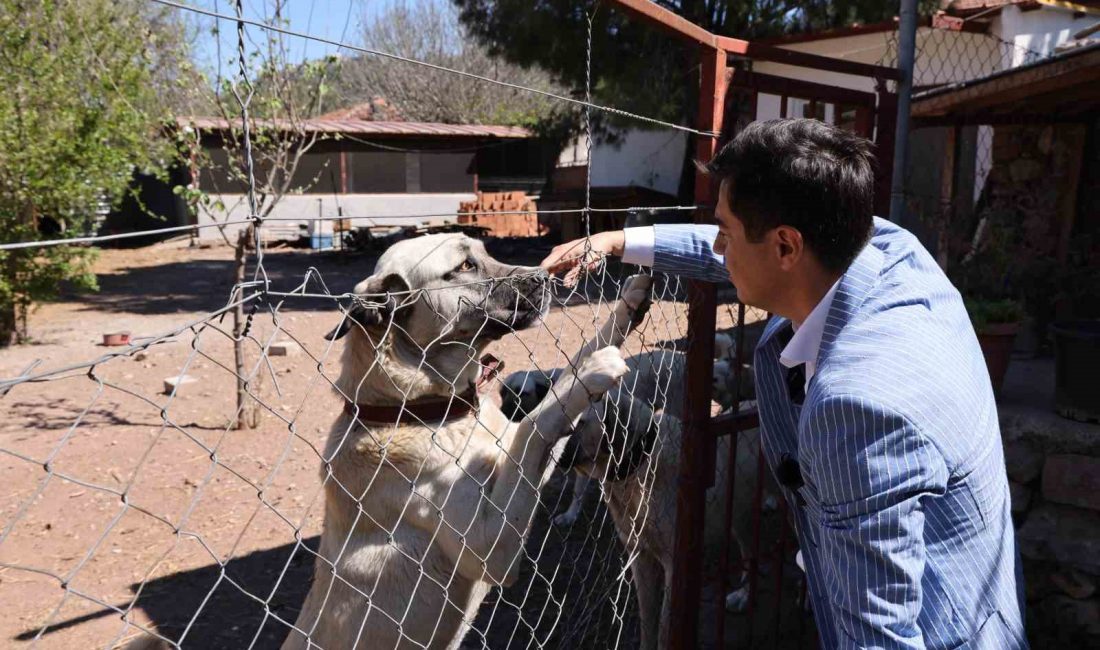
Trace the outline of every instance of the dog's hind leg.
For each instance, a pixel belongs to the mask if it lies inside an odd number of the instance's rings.
[[[591,479],[588,475],[575,470],[574,475],[572,500],[567,510],[553,517],[553,524],[560,527],[568,526],[572,524],[576,521],[583,510],[584,501]]]
[[[631,567],[633,582],[639,607],[640,635],[640,647],[644,650],[652,650],[665,647],[659,643],[664,613],[663,608],[665,579],[664,570],[657,558],[647,551],[640,549]]]

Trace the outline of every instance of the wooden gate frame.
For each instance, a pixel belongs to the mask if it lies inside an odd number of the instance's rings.
[[[759,92],[771,87],[773,92],[783,84],[790,92],[775,93],[800,96],[807,92],[827,102],[831,96],[864,107],[857,115],[858,125],[876,130],[876,157],[881,162],[876,177],[876,211],[881,214],[888,207],[897,95],[887,92],[887,82],[902,79],[898,69],[838,59],[717,35],[648,0],[606,0],[611,6],[698,46],[701,82],[696,130],[729,136],[730,129],[723,130],[727,91],[730,85]],[[716,436],[747,430],[758,426],[756,413],[738,413],[712,419],[711,406],[714,336],[716,321],[716,285],[694,280],[689,283],[689,302],[685,417],[678,482],[675,553],[670,598],[669,648],[688,650],[698,646],[697,614],[702,592],[702,548],[706,491],[715,481]],[[731,54],[743,60],[769,61],[795,66],[872,78],[877,92],[867,93],[756,73],[728,65]],[[696,172],[694,196],[697,206],[713,206],[718,195],[713,183],[700,172]],[[726,138],[696,136],[696,160],[710,161]],[[697,211],[695,223],[714,223],[712,207]],[[744,343],[739,334],[737,344],[740,356]],[[744,316],[743,304],[738,313]]]

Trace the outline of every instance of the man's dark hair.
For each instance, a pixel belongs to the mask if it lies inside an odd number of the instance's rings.
[[[779,119],[750,123],[706,165],[705,170],[720,180],[729,181],[729,208],[743,224],[749,241],[758,242],[767,231],[786,224],[800,231],[807,246],[827,269],[834,271],[844,271],[871,237],[873,215],[874,161],[868,140],[813,119]]]

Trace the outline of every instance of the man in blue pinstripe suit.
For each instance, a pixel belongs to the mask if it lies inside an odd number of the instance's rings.
[[[914,235],[872,215],[873,159],[868,141],[815,120],[777,120],[750,124],[708,164],[708,172],[721,183],[716,215],[719,226],[667,225],[598,234],[591,239],[591,249],[672,274],[736,285],[740,301],[775,313],[754,353],[763,450],[792,508],[821,642],[824,648],[926,648],[1025,649],[1022,590],[997,413],[986,367],[961,297]],[[556,272],[583,262],[576,242],[559,246],[542,265]]]

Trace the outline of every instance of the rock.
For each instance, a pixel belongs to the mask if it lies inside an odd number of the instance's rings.
[[[1050,574],[1051,582],[1063,593],[1075,599],[1081,600],[1086,599],[1093,595],[1096,591],[1096,583],[1094,579],[1077,571],[1069,569]]]
[[[1013,514],[1020,514],[1026,512],[1031,500],[1031,490],[1027,487],[1014,481],[1009,481],[1011,501],[1011,509]]]
[[[1017,532],[1017,540],[1022,556],[1035,560],[1052,560],[1064,565],[1071,566],[1093,574],[1100,574],[1100,517],[1093,511],[1045,502],[1031,510],[1025,522]]]
[[[1004,450],[1006,467],[1009,478],[1019,483],[1026,484],[1038,477],[1042,469],[1044,458],[1042,451],[1035,443],[1027,440],[1017,440],[1006,444]]]
[[[1052,455],[1047,458],[1044,468],[1042,482],[1042,494],[1046,500],[1100,511],[1100,458],[1078,455],[1063,454],[1065,455]]]
[[[271,344],[268,349],[268,356],[293,356],[297,354],[302,350],[298,343],[291,341],[279,341]]]
[[[182,375],[175,377],[171,377],[163,379],[164,394],[172,394],[173,389],[177,389],[177,395],[178,393],[178,388],[188,384],[197,383],[196,379],[187,375]]]

